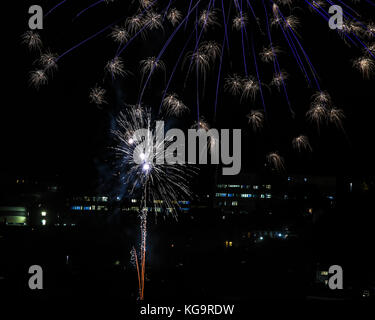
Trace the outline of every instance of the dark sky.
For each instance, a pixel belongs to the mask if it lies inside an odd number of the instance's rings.
[[[28,86],[28,74],[35,58],[21,43],[20,37],[27,29],[28,7],[35,2],[24,1],[8,9],[11,22],[5,31],[7,39],[3,46],[3,65],[5,69],[3,76],[4,95],[1,110],[1,133],[0,138],[1,162],[0,173],[5,174],[48,175],[59,174],[63,179],[90,185],[98,184],[101,169],[110,155],[109,147],[111,142],[110,130],[112,115],[117,113],[121,100],[131,103],[135,102],[134,93],[140,85],[136,75],[124,81],[112,83],[108,77],[103,79],[103,71],[106,61],[113,57],[116,47],[106,35],[98,37],[63,58],[59,63],[59,69],[49,84],[38,91]],[[251,172],[263,166],[265,152],[278,150],[285,158],[288,171],[297,171],[328,174],[367,173],[372,172],[373,162],[372,154],[374,133],[373,124],[375,90],[375,80],[363,80],[361,75],[352,68],[352,60],[362,53],[360,49],[346,46],[327,25],[316,17],[312,19],[307,14],[300,28],[300,33],[303,37],[302,43],[319,73],[322,87],[330,93],[336,106],[341,108],[346,112],[345,134],[333,128],[323,128],[319,134],[303,119],[312,93],[303,82],[303,78],[290,61],[289,52],[280,58],[291,75],[291,80],[288,85],[290,97],[297,115],[295,120],[291,118],[282,95],[266,93],[268,122],[264,133],[254,135],[247,128],[243,133],[243,168]],[[103,6],[87,13],[76,21],[72,21],[73,15],[93,1],[81,1],[71,6],[68,2],[45,20],[45,29],[41,34],[47,48],[54,52],[61,53],[109,23],[126,14],[115,5],[111,8]],[[248,105],[240,103],[226,94],[220,101],[218,108],[217,127],[245,128]],[[129,68],[134,71],[138,69],[137,61],[144,57],[156,54],[165,36],[156,34],[146,42],[135,42],[123,58],[132,63]],[[102,82],[109,91],[110,105],[101,110],[87,102],[90,87]],[[315,152],[308,155],[299,155],[291,150],[291,138],[301,133],[308,134]],[[200,112],[212,123],[213,98],[212,93],[216,85],[215,77],[208,77],[205,96],[202,100]],[[194,91],[185,90],[186,100],[192,111],[190,116],[182,121],[185,126],[195,118]],[[173,66],[169,62],[176,54],[178,46],[186,39],[182,36],[166,54],[167,71]],[[241,60],[240,45],[233,45],[230,58],[235,69]],[[147,97],[149,103],[156,105],[155,99],[161,97],[157,82],[152,84],[151,93]],[[179,71],[175,88],[180,88],[184,79],[184,74]],[[53,1],[41,1],[47,11]],[[255,45],[262,48],[255,35]],[[165,34],[169,35],[171,30],[166,30]]]

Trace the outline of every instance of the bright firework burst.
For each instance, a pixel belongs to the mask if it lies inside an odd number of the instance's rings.
[[[166,212],[177,218],[178,199],[188,199],[192,197],[189,185],[189,180],[196,171],[184,164],[176,163],[177,164],[160,163],[159,158],[167,159],[173,157],[175,149],[169,148],[174,140],[167,134],[164,138],[164,128],[151,118],[151,110],[140,105],[126,107],[125,112],[121,112],[117,120],[118,129],[113,132],[119,144],[115,148],[118,156],[122,182],[126,187],[129,195],[141,198],[139,210],[141,237],[139,255],[134,247],[132,251],[132,260],[136,263],[139,285],[139,297],[143,301],[144,293],[144,287],[146,252],[147,226],[147,217],[149,212],[157,212],[156,207],[162,206]],[[147,130],[147,142],[143,141],[137,135],[137,130]]]

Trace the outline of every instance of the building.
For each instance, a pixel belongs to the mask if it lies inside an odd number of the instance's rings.
[[[28,223],[29,214],[26,207],[6,206],[1,206],[0,209],[0,225],[15,226],[26,226]]]
[[[307,215],[313,214],[314,210],[323,207],[332,207],[335,205],[336,191],[336,177],[291,175],[287,176],[265,176],[254,174],[242,174],[235,176],[223,176],[219,177],[215,188],[213,206],[224,213],[236,213],[245,214],[262,211],[269,214],[284,207],[293,208]]]

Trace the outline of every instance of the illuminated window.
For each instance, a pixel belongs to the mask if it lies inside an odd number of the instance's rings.
[[[251,198],[252,196],[252,194],[241,194],[241,198]]]
[[[328,275],[328,271],[321,271],[321,275]]]
[[[226,197],[227,194],[225,193],[216,193],[216,197]]]
[[[271,189],[271,184],[270,186],[269,184],[265,186],[266,188],[267,189]]]
[[[47,214],[47,212],[46,211],[42,211],[41,214],[41,216],[45,217]]]
[[[259,188],[259,186],[258,185],[254,185],[253,188],[254,190],[258,190]]]
[[[265,197],[265,195],[263,194],[261,194],[261,198],[264,199]]]
[[[136,203],[138,201],[135,199],[131,199],[131,203]]]
[[[269,199],[273,196],[271,194],[267,193],[266,196],[267,199]]]
[[[154,200],[154,203],[157,204],[161,204],[164,202],[161,200]]]
[[[232,204],[232,206],[238,206],[238,201],[233,201]]]
[[[232,247],[233,244],[232,241],[225,241],[225,245],[228,249],[228,247]]]
[[[41,222],[43,226],[45,226],[47,222],[46,219],[42,219]]]
[[[229,188],[240,188],[240,185],[228,185]]]
[[[228,192],[227,197],[234,197],[234,194],[231,193],[230,195]]]
[[[190,204],[190,201],[178,201],[179,204],[183,204],[187,205]]]
[[[220,184],[216,186],[219,188],[225,188],[228,186],[225,184]]]

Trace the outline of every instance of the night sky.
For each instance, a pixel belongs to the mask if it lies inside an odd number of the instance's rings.
[[[135,104],[134,93],[140,85],[131,77],[123,81],[112,82],[108,77],[104,78],[104,87],[108,90],[110,104],[100,109],[88,102],[89,89],[97,83],[102,85],[105,63],[113,57],[117,47],[105,34],[87,43],[63,58],[59,63],[59,69],[49,84],[38,91],[28,86],[28,74],[36,57],[21,44],[21,35],[27,30],[28,8],[36,1],[23,1],[23,4],[13,4],[8,13],[12,18],[11,23],[3,29],[6,39],[3,43],[3,90],[4,94],[1,109],[1,132],[0,136],[1,156],[0,174],[52,176],[58,174],[64,181],[89,187],[99,185],[111,152],[109,148],[112,140],[110,132],[113,116],[120,108],[122,100]],[[346,115],[344,123],[345,133],[333,128],[323,128],[318,135],[313,125],[307,125],[304,116],[308,108],[312,91],[307,88],[301,73],[292,69],[296,66],[285,60],[285,69],[291,73],[291,79],[288,84],[289,94],[296,116],[295,122],[291,117],[282,94],[266,94],[268,120],[265,132],[258,134],[251,133],[246,117],[249,107],[226,94],[220,100],[218,108],[217,127],[243,128],[243,153],[242,166],[245,171],[255,171],[263,167],[265,154],[277,150],[285,157],[287,172],[301,172],[332,175],[357,173],[367,174],[373,171],[373,124],[375,93],[375,80],[363,80],[362,75],[351,67],[353,59],[360,55],[361,49],[346,46],[340,38],[319,18],[307,13],[299,30],[303,38],[302,42],[320,76],[321,86],[330,93],[336,106],[343,109]],[[94,9],[72,23],[73,13],[93,1],[80,1],[79,5],[65,5],[46,19],[44,29],[41,33],[46,48],[50,47],[52,52],[62,52],[126,13],[121,10],[121,3]],[[145,43],[137,42],[123,56],[125,61],[136,61],[133,57],[139,58],[156,54],[166,36],[158,34]],[[208,76],[206,94],[201,103],[201,113],[212,124],[213,97],[212,92],[216,85],[215,77]],[[301,133],[308,134],[314,150],[312,154],[297,155],[291,148],[291,138]],[[190,115],[179,121],[179,125],[186,126],[195,118],[194,92],[184,94],[193,98],[187,102],[192,111]],[[152,94],[147,95],[148,103],[153,104],[155,97],[160,90],[157,83],[152,83]],[[233,47],[231,56],[234,66],[241,60],[240,51]],[[166,59],[167,71],[171,68],[168,60],[176,54],[174,50],[169,50]],[[185,79],[182,72],[175,81],[179,86]],[[46,11],[52,1],[39,1]],[[136,71],[139,65],[130,65],[130,69]]]

